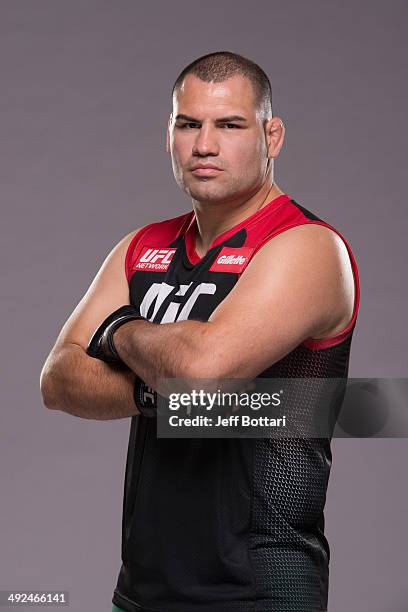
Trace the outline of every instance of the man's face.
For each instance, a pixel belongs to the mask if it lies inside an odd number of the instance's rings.
[[[200,202],[221,202],[242,201],[254,195],[265,181],[267,165],[267,145],[262,117],[258,116],[252,86],[249,80],[241,75],[237,75],[223,82],[213,83],[204,82],[190,73],[184,80],[181,88],[173,101],[173,111],[169,123],[167,142],[167,148],[171,155],[174,175],[179,187],[193,199]],[[198,165],[215,166],[219,169],[195,169]]]

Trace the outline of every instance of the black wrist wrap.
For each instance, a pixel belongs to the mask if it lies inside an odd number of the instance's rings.
[[[126,305],[121,307],[109,315],[96,330],[91,339],[86,350],[87,354],[93,357],[104,361],[108,363],[113,363],[122,362],[115,348],[113,341],[113,333],[122,325],[132,320],[142,319],[146,321],[145,317],[141,316],[137,308],[132,305]]]

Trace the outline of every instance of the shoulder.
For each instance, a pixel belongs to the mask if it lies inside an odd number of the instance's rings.
[[[256,255],[258,259],[265,257],[270,257],[278,253],[285,254],[285,258],[295,258],[302,254],[309,262],[314,261],[316,265],[324,267],[336,263],[343,264],[349,260],[348,250],[345,242],[343,238],[332,226],[315,223],[305,223],[288,228],[275,235],[271,236],[263,245]]]
[[[142,237],[157,237],[162,238],[165,240],[177,235],[188,224],[192,217],[193,211],[189,211],[180,215],[149,223],[133,230],[123,239],[129,243],[137,236]]]
[[[175,242],[179,235],[183,233],[190,223],[193,211],[191,211],[181,215],[150,223],[135,229],[124,237],[121,244],[121,250],[120,257],[124,258],[126,275],[129,282],[132,271],[132,263],[134,259],[144,246],[156,248],[165,248]]]
[[[280,289],[287,294],[288,298],[295,293],[300,303],[307,304],[309,308],[317,308],[320,319],[314,338],[342,328],[352,317],[355,294],[355,281],[349,251],[343,239],[332,227],[315,223],[297,225],[280,233],[264,244],[254,256],[247,267],[246,272],[260,278],[262,276],[262,282],[276,287],[275,283],[278,278]]]

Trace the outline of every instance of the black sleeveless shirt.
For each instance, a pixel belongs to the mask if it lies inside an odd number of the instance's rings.
[[[132,417],[125,476],[122,529],[122,564],[112,602],[129,612],[324,612],[327,607],[330,550],[324,532],[324,508],[332,457],[329,438],[292,438],[279,440],[266,438],[157,438],[156,419],[139,415]],[[196,218],[193,211],[177,217],[145,226],[133,238],[126,255],[126,270],[130,291],[130,300],[149,321],[160,323],[192,319],[206,321],[235,285],[251,258],[267,242],[280,233],[298,225],[316,223],[330,228],[342,238],[348,250],[355,280],[355,301],[352,319],[342,332],[332,337],[316,340],[309,338],[259,375],[280,378],[347,378],[351,340],[359,308],[360,292],[357,266],[349,245],[337,230],[284,194],[274,199],[242,222],[217,237],[201,259],[195,251]],[[308,401],[306,389],[301,401],[304,408]]]

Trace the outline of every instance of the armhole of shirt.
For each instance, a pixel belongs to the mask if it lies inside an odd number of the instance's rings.
[[[272,235],[265,238],[255,249],[252,256],[271,239],[281,233],[287,230],[300,225],[318,224],[327,227],[336,233],[344,243],[347,249],[351,263],[354,281],[354,305],[352,317],[344,329],[335,335],[317,339],[309,338],[305,339],[301,344],[312,350],[316,350],[328,348],[335,346],[343,342],[352,331],[355,325],[360,303],[360,285],[357,264],[350,246],[342,234],[329,224],[323,221],[313,220],[309,220],[301,223],[294,223],[281,229]]]
[[[139,241],[142,236],[145,232],[149,226],[144,226],[136,233],[130,242],[127,249],[125,257],[125,274],[129,285],[131,279],[132,273],[131,266],[134,252]]]

